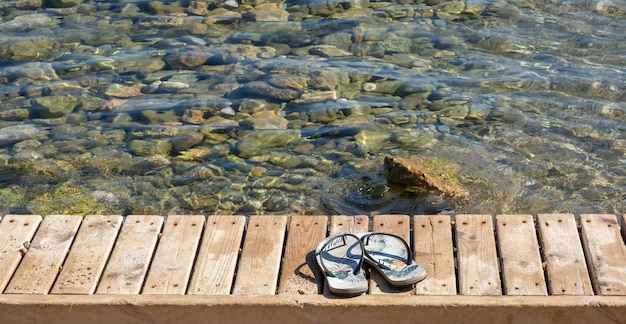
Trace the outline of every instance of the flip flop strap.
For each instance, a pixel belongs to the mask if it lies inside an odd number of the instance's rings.
[[[358,237],[352,234],[346,233],[339,236],[343,239],[343,244],[346,245],[346,241],[345,237],[347,236],[351,236],[355,238],[357,242],[360,246],[362,251],[365,253],[365,250],[361,241]],[[332,277],[336,277],[332,271],[325,266],[324,258],[320,256],[320,262],[323,270],[326,274],[328,276]],[[360,270],[361,269],[364,258],[359,258],[357,265],[353,272],[356,275]],[[321,253],[325,251],[327,246],[336,239],[327,241],[322,247],[321,246],[320,253]]]
[[[407,257],[405,261],[406,265],[410,265],[413,261],[412,254],[410,247],[404,239],[399,236],[393,234],[385,233],[376,232],[368,234],[361,236],[361,240],[364,246],[363,251],[366,257],[375,262],[380,267],[387,270],[392,270],[388,266],[377,260],[370,255],[365,246],[369,244],[369,240],[370,236],[375,235],[381,235],[390,236],[395,238],[399,241],[403,243],[407,252]]]

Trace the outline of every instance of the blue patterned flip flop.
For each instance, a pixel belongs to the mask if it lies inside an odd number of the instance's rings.
[[[359,237],[363,244],[365,257],[365,261],[380,272],[389,283],[396,286],[404,286],[413,284],[425,279],[427,275],[424,269],[413,260],[411,249],[405,240],[398,236],[385,233],[358,233],[354,235]]]
[[[364,293],[368,290],[368,283],[361,268],[364,258],[363,247],[358,237],[352,234],[345,233],[330,236],[320,243],[317,248],[315,253],[316,259],[325,276],[330,292],[337,294],[347,294],[352,295]]]

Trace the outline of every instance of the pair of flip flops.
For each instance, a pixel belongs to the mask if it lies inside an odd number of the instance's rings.
[[[407,286],[418,282],[426,278],[426,271],[413,260],[411,250],[405,240],[398,236],[385,233],[369,233],[343,233],[330,236],[319,244],[315,252],[316,259],[325,276],[330,292],[337,294],[360,294],[368,291],[368,282],[361,268],[364,261],[380,272],[385,279],[393,286]]]

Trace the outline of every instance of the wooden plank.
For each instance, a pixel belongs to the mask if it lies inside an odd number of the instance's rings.
[[[582,214],[580,217],[583,245],[591,275],[592,283],[594,287],[596,294],[603,295],[626,295],[626,248],[623,240],[620,234],[619,225],[615,215],[599,214],[600,215]]]
[[[248,222],[244,245],[242,251],[237,272],[237,276],[233,290],[233,294],[272,295],[276,293],[279,272],[283,246],[286,232],[287,220],[287,216],[251,216]]]
[[[213,294],[218,295],[229,294],[231,290],[240,247],[246,220],[245,216],[225,216],[215,215],[208,218],[206,227],[203,236],[203,241],[199,251],[195,267],[188,291],[188,294]]]
[[[101,295],[84,296],[58,295],[33,296],[29,295],[0,295],[0,312],[3,324],[39,323],[54,324],[163,323],[248,323],[266,322],[274,324],[291,323],[409,323],[417,322],[434,323],[543,323],[556,324],[587,323],[599,324],[610,323],[622,323],[626,315],[626,298],[613,296],[526,296],[522,297],[508,296],[399,296],[387,295],[363,296],[356,298],[330,298],[319,295],[293,296],[289,295],[267,296],[195,296],[167,295],[125,295],[121,296]]]
[[[493,229],[493,223],[491,215],[457,215],[455,224],[457,249],[459,293],[465,295],[501,295],[501,286],[496,248]]]
[[[407,215],[376,215],[373,217],[372,232],[380,232],[394,234],[404,239],[409,245],[411,241],[410,236],[410,217]],[[402,292],[409,294],[414,290],[411,286],[405,287],[398,287],[390,285],[378,271],[374,269],[369,269],[370,281],[369,294],[381,294],[392,293],[396,294]]]
[[[7,287],[4,293],[14,293],[47,294],[52,286],[57,276],[82,220],[82,216],[60,215],[50,215],[44,217],[42,222],[30,245],[28,250]]]
[[[279,284],[278,288],[279,294],[320,294],[323,290],[323,276],[316,263],[314,254],[317,246],[321,241],[325,239],[328,226],[328,216],[302,216],[292,216],[290,221]]]
[[[550,295],[593,295],[593,291],[582,248],[575,220],[573,214],[538,214],[537,219],[540,243],[542,247],[543,259],[546,264],[546,276],[548,287],[548,291]]]
[[[350,233],[367,232],[369,225],[369,217],[365,215],[348,216],[346,215],[336,215],[331,217],[330,227],[329,234]]]
[[[15,270],[30,246],[30,242],[42,220],[41,216],[37,215],[6,215],[0,223],[0,293],[4,290]]]
[[[547,290],[539,247],[536,233],[534,220],[532,215],[496,215],[496,223],[497,241],[500,257],[503,285],[503,293],[507,295],[547,295]]]
[[[413,217],[414,228],[413,233],[414,258],[424,268],[427,274],[427,278],[416,284],[416,294],[421,295],[456,295],[456,279],[452,238],[452,229],[450,215],[437,215],[433,216],[417,215]]]
[[[191,274],[203,229],[205,220],[204,215],[170,215],[167,218],[153,259],[141,294],[185,294]]]
[[[141,215],[131,215],[126,217],[114,248],[96,291],[99,294],[139,294],[163,224],[163,217],[159,216]]]
[[[74,242],[61,271],[51,291],[51,294],[92,294],[96,288],[101,274],[104,268],[113,247],[123,220],[123,216],[107,215],[89,215],[84,218]]]

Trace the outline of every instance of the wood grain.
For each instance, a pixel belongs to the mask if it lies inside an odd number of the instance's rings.
[[[44,217],[42,222],[33,239],[28,250],[7,287],[5,293],[47,294],[52,286],[57,276],[82,220],[82,216],[60,215],[50,215]]]
[[[276,293],[279,272],[282,255],[282,249],[286,233],[287,216],[251,216],[249,219],[243,247],[233,290],[233,294],[272,295]]]
[[[330,225],[326,216],[251,216],[245,232],[246,217],[242,216],[210,216],[212,230],[197,228],[188,233],[182,225],[188,216],[170,216],[161,235],[163,216],[127,216],[119,231],[120,216],[82,216],[53,215],[42,218],[36,215],[7,215],[0,219],[0,279],[4,280],[5,294],[19,298],[25,294],[53,294],[60,299],[75,294],[93,294],[93,281],[106,256],[106,247],[115,237],[117,220],[119,235],[94,295],[77,297],[81,301],[107,294],[115,302],[124,302],[128,296],[140,293],[155,293],[158,300],[168,300],[166,294],[184,294],[185,279],[191,268],[183,265],[194,261],[193,244],[185,243],[203,231],[199,251],[194,274],[204,273],[214,278],[196,283],[201,288],[196,294],[238,294],[241,299],[280,292],[276,298],[297,299],[312,297],[323,292],[323,279],[312,256],[315,248],[326,236],[327,230],[334,233],[367,231],[369,218],[365,216],[332,215]],[[624,238],[626,231],[619,223],[626,221],[626,215],[582,214],[579,233],[574,214],[539,214],[536,219],[539,237],[537,241],[532,215],[496,215],[497,240],[494,239],[493,221],[490,215],[458,215],[452,229],[449,215],[428,216],[379,215],[372,218],[371,230],[392,233],[412,240],[415,259],[427,270],[428,278],[409,291],[399,290],[388,297],[414,298],[406,294],[435,294],[440,296],[419,296],[425,300],[442,301],[446,297],[467,301],[463,295],[482,295],[495,303],[509,300],[486,296],[501,294],[489,289],[489,282],[501,267],[502,291],[516,300],[519,305],[526,305],[528,300],[542,301],[544,295],[568,295],[578,298],[588,298],[612,305],[624,296],[626,260]],[[160,281],[161,285],[152,292],[146,287],[140,288],[144,278],[150,283],[143,270],[150,263],[159,235],[161,239],[156,250],[163,249],[163,257],[154,256],[149,270],[173,275]],[[390,292],[376,283],[372,295]],[[546,296],[545,302],[561,298],[571,301],[568,296]],[[538,265],[542,256],[544,260],[545,271]],[[538,284],[545,274],[545,288]],[[456,256],[458,269],[456,279],[454,265]],[[455,279],[460,290],[457,297],[455,287]],[[104,220],[113,220],[113,224],[104,225]],[[409,220],[413,221],[413,234],[411,234]],[[455,244],[459,247],[455,257],[453,248]],[[167,246],[177,246],[177,250],[168,250]],[[331,295],[326,292],[322,297],[328,299]],[[569,307],[560,303],[558,308]],[[280,257],[283,245],[285,254]],[[205,218],[198,215],[200,223]],[[286,223],[290,228],[285,234]]]
[[[201,215],[170,215],[167,218],[142,291],[142,294],[185,294],[191,274],[205,221],[205,217]]]
[[[323,290],[323,277],[316,263],[314,255],[316,247],[321,241],[325,239],[328,227],[328,216],[291,216],[289,225],[281,274],[279,280],[279,284],[278,288],[279,294],[320,294]]]
[[[369,217],[365,215],[348,216],[346,215],[336,215],[331,217],[330,227],[329,232],[330,235],[342,233],[350,233],[367,232],[369,225]]]
[[[42,220],[42,217],[38,215],[6,215],[0,223],[0,292],[4,291],[15,270],[30,246],[30,242],[34,235]]]
[[[416,284],[416,294],[423,295],[456,295],[456,281],[454,257],[452,238],[452,228],[450,216],[446,215],[427,216],[415,215],[413,219],[414,228],[413,233],[414,256],[417,263],[423,267],[427,274],[427,278]]]
[[[457,215],[455,224],[457,249],[459,293],[465,295],[501,295],[502,291],[501,286],[492,217],[489,215]]]
[[[3,324],[42,323],[49,324],[79,324],[140,323],[252,323],[265,322],[274,324],[309,323],[460,323],[468,324],[501,323],[573,324],[588,323],[598,324],[621,323],[626,316],[626,299],[620,296],[526,296],[522,297],[508,296],[409,296],[373,295],[354,298],[330,298],[321,295],[229,296],[132,295],[111,296],[107,295],[75,296],[71,295],[0,295],[0,312]]]
[[[218,295],[230,294],[231,290],[238,258],[246,220],[245,216],[231,216],[213,215],[208,218],[205,230],[203,236],[203,240],[198,254],[196,264],[188,290],[188,294],[195,294]]]
[[[596,294],[603,295],[626,295],[626,248],[623,240],[620,234],[619,225],[616,216],[603,214],[596,215],[588,214],[581,214],[580,218],[582,233],[583,245],[591,275],[592,281]]]
[[[590,295],[594,294],[587,268],[583,251],[578,232],[574,215],[570,214],[538,214],[537,219],[539,231],[539,237],[542,248],[543,258],[546,263],[546,273],[549,293],[552,295]]]
[[[139,294],[162,227],[163,221],[163,217],[159,216],[141,215],[131,215],[126,217],[123,224],[118,238],[97,288],[95,293],[102,294]]]
[[[74,242],[61,271],[51,291],[51,294],[93,294],[97,286],[99,280],[112,249],[123,221],[123,217],[118,215],[89,215],[84,218]]]
[[[496,221],[497,241],[500,257],[503,285],[503,293],[507,295],[547,295],[547,290],[539,247],[536,232],[535,223],[532,215],[496,215]]]

